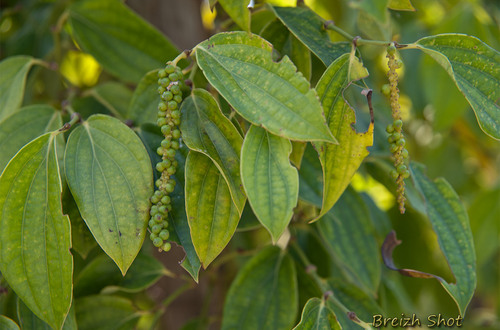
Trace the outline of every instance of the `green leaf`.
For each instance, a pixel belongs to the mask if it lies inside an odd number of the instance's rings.
[[[241,154],[241,173],[243,184],[251,206],[255,214],[264,227],[269,231],[275,244],[287,227],[293,214],[293,209],[297,205],[299,184],[298,171],[290,164],[289,157],[292,150],[292,146],[289,140],[276,136],[257,126],[251,126],[245,138]]]
[[[174,192],[170,195],[172,202],[172,211],[169,212],[170,240],[176,242],[184,249],[186,256],[181,264],[197,283],[198,279],[198,275],[201,265],[193,245],[191,238],[190,230],[187,219],[186,213],[184,191],[184,178],[185,160],[189,149],[183,144],[182,144],[175,157],[178,163],[178,167],[176,173],[173,177],[176,181]],[[164,138],[158,126],[150,124],[143,124],[137,132],[146,146],[149,154],[151,158],[152,166],[160,161],[160,157],[157,155],[156,150]],[[158,175],[156,170],[154,175]]]
[[[410,0],[389,0],[389,2],[387,6],[389,9],[403,11],[415,11],[415,9],[412,4]]]
[[[222,325],[222,330],[229,329],[271,329],[275,330],[290,329],[294,324],[298,307],[298,299],[297,282],[293,260],[285,253],[277,247],[271,246],[261,251],[243,266],[230,287],[224,306]]]
[[[332,290],[336,299],[350,311],[354,312],[358,318],[365,322],[370,323],[373,319],[373,315],[380,314],[384,314],[382,310],[375,300],[356,286],[347,282],[348,281],[331,278],[326,281]],[[351,320],[348,317],[345,312],[336,305],[330,304],[331,308],[333,309],[342,328],[343,329],[360,329],[360,327]]]
[[[302,160],[301,166],[299,170],[299,198],[320,208],[321,207],[322,201],[322,197],[323,181],[321,164],[318,158],[318,154],[309,143],[306,147]]]
[[[326,126],[321,107],[316,94],[302,74],[296,72],[296,68],[286,55],[280,62],[274,62],[272,58],[272,46],[268,42],[256,35],[250,35],[244,32],[234,32],[230,33],[220,33],[196,46],[196,59],[208,80],[240,115],[255,125],[262,126],[273,134],[295,140],[321,140],[334,143],[336,141]]]
[[[247,7],[249,1],[237,0],[218,0],[219,4],[221,5],[224,10],[230,17],[239,27],[245,31],[250,32],[250,12]]]
[[[75,302],[76,318],[79,330],[118,330],[133,329],[138,320],[139,316],[138,312],[130,300],[117,296],[97,295],[77,299]]]
[[[321,299],[317,298],[310,298],[306,304],[303,309],[301,318],[300,323],[293,330],[307,330],[314,329],[321,330],[338,329],[338,330],[342,329],[340,325],[337,320],[336,315],[330,307],[330,303]]]
[[[168,272],[160,262],[151,256],[139,253],[125,276],[120,273],[112,261],[107,256],[102,254],[94,259],[84,267],[75,279],[74,294],[78,299],[78,297],[100,293],[105,288],[107,288],[129,292],[137,292],[149,287],[159,280],[162,276],[167,274]]]
[[[158,108],[158,104],[160,100],[157,89],[158,89],[158,81],[157,70],[149,72],[143,76],[133,93],[129,106],[126,118],[133,120],[136,125],[138,126],[145,123],[156,123]]]
[[[66,175],[69,187],[79,209],[81,215],[95,238],[104,251],[115,261],[124,275],[141,248],[146,232],[150,204],[149,199],[153,192],[153,176],[149,156],[140,139],[125,125],[116,119],[105,115],[94,115],[84,122],[71,133],[68,139],[65,155]]]
[[[411,167],[412,176],[418,189],[422,195],[425,201],[426,211],[433,228],[437,236],[439,245],[444,255],[455,278],[456,283],[449,283],[440,277],[438,279],[445,289],[452,297],[455,301],[461,314],[464,315],[467,307],[474,293],[476,286],[476,262],[475,251],[467,213],[457,194],[445,179],[439,178],[434,181],[429,180],[424,174],[421,167],[413,165]]]
[[[18,330],[20,329],[18,325],[11,319],[3,315],[0,315],[0,328],[4,330]]]
[[[17,299],[17,314],[21,328],[24,330],[42,330],[44,329],[49,330],[53,329],[50,326],[35,315],[20,299]],[[77,330],[75,311],[73,305],[72,305],[63,325],[62,330]]]
[[[370,152],[366,149],[373,144],[373,122],[370,123],[368,130],[364,133],[357,133],[353,125],[356,121],[355,113],[343,96],[344,91],[352,81],[368,75],[367,71],[356,57],[351,62],[349,54],[345,54],[332,63],[325,72],[318,83],[316,88],[320,97],[330,130],[334,133],[340,144],[314,143],[313,145],[318,152],[323,171],[324,182],[322,207],[320,217],[331,209],[348,185],[363,160]]]
[[[183,140],[190,149],[200,152],[209,157],[214,163],[223,176],[229,187],[231,195],[240,215],[242,212],[245,204],[246,198],[243,188],[240,175],[240,155],[243,139],[230,120],[223,115],[216,101],[210,93],[201,89],[194,89],[190,97],[183,101],[181,109],[182,116],[181,125],[181,129]]]
[[[446,70],[469,103],[474,111],[481,129],[488,135],[500,141],[500,106],[497,102],[500,98],[500,89],[496,86],[500,86],[500,53],[473,36],[458,34],[443,34],[420,39],[408,47],[420,49],[429,55]]]
[[[368,209],[359,195],[352,188],[348,188],[342,195],[338,202],[331,211],[324,215],[316,225],[327,246],[343,268],[347,277],[354,280],[358,286],[362,288],[375,297],[380,280],[381,272],[379,252],[376,241],[373,235],[374,228],[370,218],[370,214]]]
[[[122,80],[129,82],[138,82],[144,74],[156,68],[161,67],[166,60],[173,59],[180,52],[162,34],[128,8],[122,1],[116,0],[107,1],[93,0],[86,0],[73,3],[70,7],[69,22],[78,45],[86,52],[90,53],[105,69]]]
[[[230,240],[234,233],[239,221],[239,214],[237,209],[231,198],[230,192],[227,184],[223,177],[211,159],[200,153],[191,151],[186,159],[185,186],[187,216],[191,230],[191,236],[195,249],[204,269],[219,255]]]
[[[29,56],[15,56],[4,59],[0,63],[0,72],[2,73],[0,76],[0,123],[7,117],[18,110],[22,103],[25,87],[26,79],[28,72],[36,60]]]
[[[61,113],[50,106],[46,105],[34,105],[21,108],[19,111],[6,118],[0,124],[0,172],[3,170],[9,161],[23,146],[44,133],[55,130],[62,127]]]
[[[93,96],[100,103],[104,106],[115,116],[120,119],[125,119],[127,114],[130,101],[132,97],[132,93],[129,88],[124,85],[120,83],[111,81],[101,84],[90,90],[89,94]]]
[[[312,52],[327,66],[328,66],[340,56],[350,51],[352,45],[348,42],[332,42],[324,26],[326,21],[309,8],[305,6],[300,7],[271,7],[275,14],[290,31]]]
[[[68,217],[62,214],[61,195],[62,189],[56,152],[56,136],[59,132],[44,134],[23,147],[9,163],[0,177],[0,254],[0,271],[10,286],[29,308],[40,318],[54,328],[60,329],[71,306],[73,261],[70,251],[70,225]]]

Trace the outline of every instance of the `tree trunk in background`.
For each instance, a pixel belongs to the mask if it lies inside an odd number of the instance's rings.
[[[200,7],[203,0],[126,0],[126,4],[137,13],[161,31],[181,50],[192,48],[201,41],[209,37],[209,35],[202,25]]]
[[[203,0],[125,0],[126,5],[166,35],[180,51],[192,48],[200,42],[208,38],[209,34],[202,25],[200,7]],[[227,289],[222,283],[214,287],[214,283],[209,283],[209,279],[202,275],[200,283],[184,293],[168,306],[164,315],[159,329],[179,329],[190,320],[202,316],[218,319],[222,313],[223,300]],[[160,303],[184,284],[184,280],[163,277],[160,281],[148,290],[151,298]],[[189,276],[179,265],[180,260],[184,257],[184,252],[174,244],[173,250],[168,253],[154,253],[155,257],[163,263],[167,268],[180,276]],[[221,325],[218,321],[210,325],[207,329],[216,329]],[[165,58],[165,62],[171,59]]]

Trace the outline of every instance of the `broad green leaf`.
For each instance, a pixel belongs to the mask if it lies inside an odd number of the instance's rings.
[[[194,246],[203,267],[205,268],[219,255],[230,240],[234,233],[238,224],[240,216],[236,207],[232,200],[228,186],[225,180],[211,159],[201,153],[190,151],[186,160],[185,177],[186,210]]]
[[[56,152],[56,136],[59,132],[44,134],[23,147],[9,163],[0,177],[0,255],[0,271],[10,286],[29,308],[40,318],[54,328],[60,329],[71,306],[73,261],[70,251],[70,225],[68,217],[62,214],[61,195],[62,189]]]
[[[115,262],[124,275],[141,248],[146,232],[147,222],[149,218],[149,199],[153,192],[153,176],[149,156],[140,139],[125,125],[116,119],[105,115],[94,115],[75,129],[69,136],[65,154],[65,162],[66,176],[69,187],[81,214],[87,225],[101,247]]]
[[[425,201],[426,211],[433,228],[437,236],[439,245],[444,255],[455,278],[455,283],[449,283],[441,278],[437,278],[449,294],[450,294],[457,304],[461,315],[464,315],[467,307],[474,293],[476,286],[476,263],[475,250],[467,213],[461,201],[456,193],[446,180],[439,178],[434,181],[429,180],[424,174],[419,166],[412,165],[411,170],[412,176],[418,189],[422,195]]]
[[[446,70],[469,103],[474,111],[481,129],[488,135],[500,141],[500,107],[498,103],[500,92],[500,53],[473,36],[458,34],[441,34],[420,39],[408,47],[420,49],[430,56]]]
[[[247,7],[249,1],[237,0],[218,0],[219,4],[221,5],[224,10],[230,17],[239,27],[245,31],[250,32],[250,12]]]
[[[309,330],[314,329],[319,330],[342,329],[340,325],[337,320],[336,316],[332,309],[329,307],[330,303],[322,299],[316,298],[310,298],[306,304],[303,309],[300,322],[293,330]]]
[[[129,88],[122,84],[117,82],[106,82],[106,83],[98,85],[89,92],[97,101],[103,105],[115,116],[120,119],[125,119],[127,114],[130,101],[132,97],[132,93]]]
[[[299,170],[299,198],[320,208],[321,207],[322,201],[322,197],[323,181],[321,164],[318,158],[318,154],[309,143],[306,147],[302,160],[301,166]]]
[[[290,164],[289,157],[292,150],[292,146],[289,140],[276,136],[257,126],[251,126],[245,138],[241,154],[241,175],[244,187],[250,204],[255,214],[264,227],[270,232],[274,243],[280,237],[290,222],[294,208],[297,204],[298,197],[299,181],[297,169]]]
[[[11,319],[3,315],[0,315],[0,328],[4,330],[18,330],[20,329],[18,325]]]
[[[50,106],[46,105],[35,105],[22,108],[17,112],[13,114],[0,123],[0,172],[3,170],[9,161],[23,146],[44,133],[55,130],[62,127],[61,113]]]
[[[21,328],[24,330],[51,330],[52,328],[45,322],[39,318],[19,299],[17,299],[17,314]],[[75,330],[77,329],[75,313],[73,305],[72,305],[63,325],[62,330]],[[0,327],[1,329],[5,328]]]
[[[296,68],[286,55],[280,62],[274,62],[272,58],[272,45],[260,37],[243,32],[233,32],[231,33],[220,33],[201,43],[195,48],[197,61],[208,80],[240,115],[255,125],[262,126],[273,134],[295,140],[309,141],[314,140],[321,140],[335,143],[335,140],[326,126],[321,107],[314,89],[310,89],[309,83],[301,73],[296,72]]]
[[[63,190],[62,198],[63,212],[69,217],[71,225],[71,231],[72,249],[76,251],[85,260],[90,252],[97,244],[96,240],[92,235],[80,214],[79,210],[69,189],[66,184]]]
[[[410,0],[389,0],[389,2],[387,6],[389,9],[403,11],[415,11],[415,9],[412,4]]]
[[[172,211],[169,213],[170,239],[178,244],[184,249],[186,256],[181,264],[197,283],[198,275],[201,265],[193,245],[191,238],[190,230],[187,219],[185,206],[184,187],[184,176],[185,160],[189,149],[183,144],[176,154],[176,159],[178,163],[178,168],[174,176],[176,183],[174,191],[170,196],[172,200]],[[164,138],[159,129],[156,125],[148,124],[143,124],[137,132],[145,145],[151,158],[152,167],[161,160],[157,154],[156,150]],[[154,171],[155,175],[158,175],[157,171]]]
[[[81,48],[92,55],[105,69],[122,80],[129,82],[137,82],[149,71],[162,66],[165,61],[176,57],[179,52],[163,35],[131,10],[121,1],[117,0],[104,1],[98,0],[84,0],[73,3],[70,7],[69,19],[74,37]]]
[[[297,67],[297,70],[302,73],[307,80],[310,80],[311,76],[311,56],[310,52],[305,45],[296,38],[279,20],[276,19],[266,26],[264,30],[260,33],[261,37],[269,41],[273,45],[273,49],[277,50],[281,56],[287,55]]]
[[[104,288],[108,288],[120,290],[128,292],[137,292],[147,288],[152,285],[168,272],[160,262],[151,256],[139,253],[125,276],[123,276],[110,259],[104,254],[97,257],[85,266],[75,279],[74,294],[76,298],[83,296],[101,293]]]
[[[133,329],[140,315],[130,300],[118,296],[98,295],[94,295],[75,300],[76,318],[79,330],[118,330]]]
[[[318,152],[323,171],[324,182],[322,207],[320,216],[328,212],[345,190],[363,160],[370,152],[366,149],[373,144],[373,122],[370,123],[368,130],[364,133],[357,133],[353,125],[356,121],[355,112],[343,97],[343,93],[351,81],[365,77],[368,73],[356,57],[351,62],[349,54],[345,54],[332,63],[325,72],[318,83],[316,88],[320,97],[329,127],[339,141],[338,145],[323,143],[314,143],[315,148]]]
[[[317,224],[318,230],[332,253],[339,262],[348,277],[354,280],[358,286],[375,297],[380,280],[381,273],[379,252],[376,241],[373,235],[374,228],[371,222],[369,211],[360,196],[352,188],[348,188],[342,195],[338,202],[331,211],[324,215]]]
[[[305,6],[300,7],[271,7],[276,15],[290,31],[320,59],[327,67],[340,56],[350,51],[352,45],[348,42],[332,42],[327,32],[324,27],[326,21],[309,8]]]
[[[222,325],[222,330],[231,329],[271,329],[275,330],[290,329],[294,324],[298,307],[297,281],[293,261],[286,253],[277,247],[272,246],[264,249],[246,263],[240,270],[232,284],[227,295],[224,307]]]
[[[347,282],[348,281],[331,278],[327,282],[329,286],[332,290],[335,298],[350,311],[355,313],[358,318],[367,323],[371,323],[373,319],[373,315],[380,314],[384,314],[381,308],[372,297],[368,295],[356,286]],[[331,308],[333,309],[342,328],[343,329],[352,329],[357,330],[362,328],[350,320],[344,311],[334,304],[330,304]]]
[[[13,113],[18,110],[21,105],[24,96],[24,92],[27,74],[33,64],[35,64],[36,60],[29,56],[15,56],[4,59],[0,63],[0,122]]]
[[[228,184],[232,198],[241,216],[245,204],[246,198],[243,188],[240,175],[240,155],[243,139],[231,121],[223,115],[216,101],[211,94],[204,90],[200,89],[194,89],[190,97],[183,101],[181,109],[182,117],[180,129],[181,129],[183,140],[190,149],[200,152],[209,157],[214,163]]]
[[[158,104],[160,100],[157,89],[158,89],[158,82],[157,70],[149,72],[143,76],[133,93],[129,106],[126,118],[133,120],[136,126],[146,123],[156,123],[158,108]]]

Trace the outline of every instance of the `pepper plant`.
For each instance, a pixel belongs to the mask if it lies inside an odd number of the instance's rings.
[[[360,1],[298,1],[286,7],[270,3],[229,0],[209,1],[216,14],[213,36],[184,51],[178,50],[168,39],[119,0],[84,0],[51,2],[25,1],[2,9],[2,57],[0,73],[0,323],[2,329],[162,329],[161,317],[176,297],[206,278],[225,283],[223,310],[210,316],[205,311],[186,328],[259,329],[369,329],[376,325],[376,315],[402,319],[416,313],[425,323],[428,313],[444,315],[446,326],[477,325],[479,320],[468,321],[467,309],[476,290],[478,272],[475,245],[490,250],[486,257],[479,252],[481,268],[499,251],[497,245],[473,242],[473,229],[478,238],[496,239],[484,229],[498,222],[498,173],[489,173],[491,192],[470,194],[466,205],[445,178],[447,170],[426,156],[433,130],[461,127],[486,151],[475,162],[499,163],[490,153],[500,138],[500,53],[479,38],[468,34],[411,32],[407,24],[417,14],[410,0]],[[146,295],[163,276],[181,278],[186,284],[161,303]],[[161,260],[173,248],[183,251],[185,276],[165,267]],[[473,13],[483,10],[482,35],[494,41],[499,24],[477,3]],[[425,126],[425,103],[442,105],[433,111],[446,124],[439,128]],[[464,120],[448,109],[442,99],[468,103]],[[412,246],[406,250],[396,234],[410,240]],[[426,310],[421,297],[437,301]],[[490,209],[477,220],[475,209]],[[469,205],[477,195],[483,207]],[[438,170],[427,176],[426,165]],[[430,2],[414,0],[417,8]],[[412,80],[422,70],[425,79]],[[453,87],[452,98],[442,92]],[[469,128],[477,122],[482,132]],[[499,5],[491,4],[498,18]],[[427,294],[419,296],[415,286]]]

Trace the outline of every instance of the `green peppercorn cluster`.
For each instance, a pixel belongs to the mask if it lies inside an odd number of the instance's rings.
[[[155,182],[157,189],[150,199],[152,204],[150,211],[151,218],[149,221],[150,238],[155,246],[164,251],[169,251],[172,245],[167,241],[169,237],[168,224],[168,215],[172,208],[170,193],[174,191],[176,183],[172,176],[175,174],[178,164],[175,158],[176,153],[180,146],[179,141],[181,134],[179,128],[181,115],[179,108],[182,101],[182,90],[185,86],[183,80],[183,75],[181,69],[169,62],[164,69],[159,70],[158,75],[158,92],[161,97],[158,107],[157,123],[160,128],[164,138],[157,150],[157,154],[162,157],[162,160],[156,164],[156,169],[161,175],[159,179]]]
[[[398,77],[396,70],[402,66],[402,61],[396,58],[396,48],[393,43],[387,48],[388,68],[389,66],[388,76],[389,82],[390,100],[392,112],[393,123],[387,126],[386,130],[389,135],[387,140],[390,144],[390,150],[393,155],[393,158],[395,169],[391,171],[391,176],[396,180],[397,186],[397,199],[400,212],[404,214],[405,210],[404,204],[405,200],[404,194],[405,186],[404,179],[408,178],[410,175],[407,165],[408,159],[408,150],[405,148],[406,142],[402,131],[403,123],[401,116],[399,100]]]

